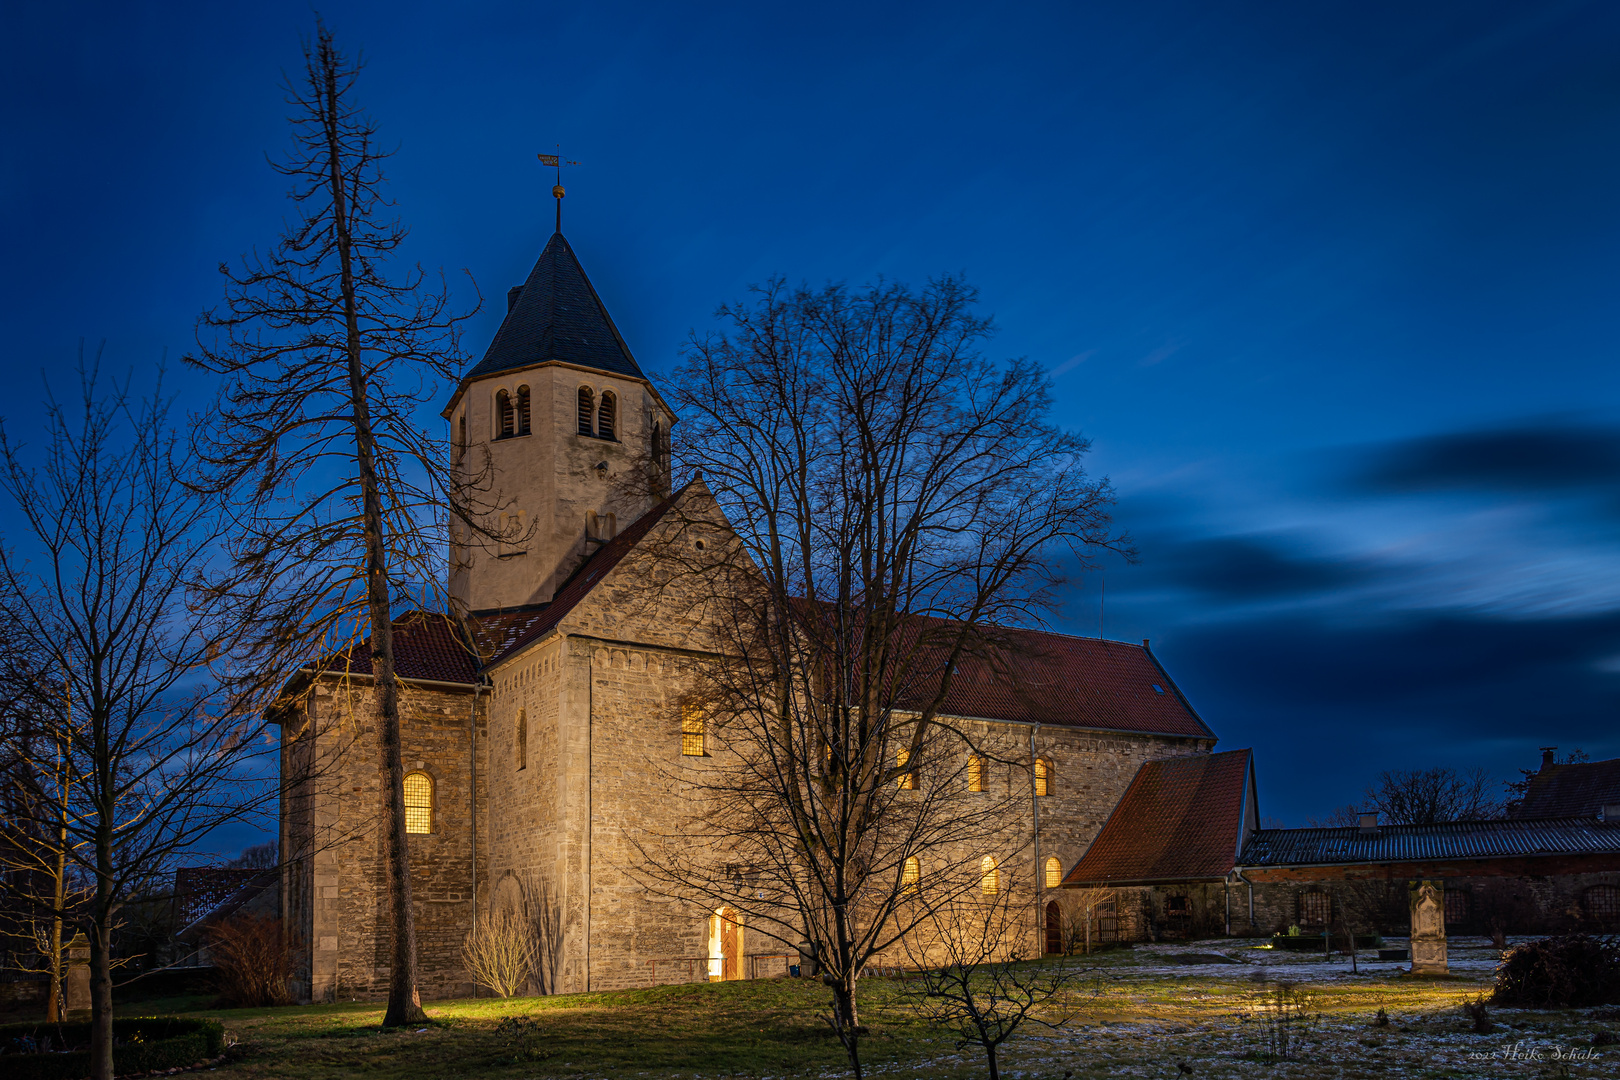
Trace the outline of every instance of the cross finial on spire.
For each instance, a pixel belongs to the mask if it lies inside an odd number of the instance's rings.
[[[557,181],[552,192],[557,202],[555,231],[560,234],[561,230],[561,207],[565,192],[561,182],[561,169],[564,165],[577,166],[582,164],[576,161],[565,160],[560,156],[560,143],[557,154],[553,155],[537,154],[538,159],[543,166],[556,168],[557,174]]]

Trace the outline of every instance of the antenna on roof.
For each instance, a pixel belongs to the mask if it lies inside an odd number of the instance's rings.
[[[561,207],[565,192],[561,182],[561,169],[564,165],[571,166],[580,166],[580,162],[563,159],[560,154],[560,144],[557,145],[558,153],[554,155],[537,154],[537,156],[542,166],[556,168],[556,183],[552,192],[557,202],[555,231],[560,234],[561,230]]]

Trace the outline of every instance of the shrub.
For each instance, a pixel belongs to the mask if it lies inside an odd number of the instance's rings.
[[[174,1017],[118,1018],[113,1021],[114,1072],[122,1074],[181,1068],[218,1056],[223,1051],[224,1029],[217,1021]],[[25,1023],[0,1026],[0,1057],[7,1080],[79,1080],[90,1072],[89,1023],[60,1024]]]
[[[210,931],[209,943],[215,971],[216,1007],[259,1007],[292,1004],[292,999],[288,989],[291,961],[280,918],[239,915],[214,926]]]
[[[527,989],[536,960],[535,936],[530,926],[519,912],[509,909],[490,914],[468,934],[463,947],[463,958],[467,969],[476,983],[489,989],[504,999]]]
[[[1498,1004],[1538,1007],[1585,1006],[1620,1001],[1620,942],[1578,934],[1569,934],[1522,944],[1513,949],[1498,968],[1496,985],[1492,1000]]]

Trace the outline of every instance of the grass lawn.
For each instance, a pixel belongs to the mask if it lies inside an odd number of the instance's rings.
[[[1353,976],[1344,960],[1287,954],[1225,940],[1121,949],[1083,961],[1094,970],[1063,1005],[1073,1019],[1057,1032],[1034,1025],[1003,1049],[1003,1075],[1022,1078],[1163,1077],[1620,1077],[1620,1045],[1591,1046],[1598,1030],[1620,1031],[1620,1010],[1492,1011],[1493,1033],[1473,1034],[1459,1007],[1488,987],[1494,956],[1483,944],[1452,943],[1456,976],[1442,980],[1400,979],[1393,964],[1373,962]],[[380,1003],[351,1003],[258,1010],[212,1010],[200,998],[147,1001],[123,1011],[207,1014],[219,1018],[238,1041],[240,1059],[215,1071],[221,1078],[452,1077],[798,1077],[844,1075],[843,1050],[818,1016],[829,1004],[825,989],[807,980],[775,979],[538,998],[430,1002],[431,1023],[419,1031],[382,1032]],[[863,1021],[872,1029],[862,1053],[871,1076],[974,1078],[986,1075],[981,1051],[971,1046],[958,1051],[952,1034],[922,1025],[905,1006],[900,979],[874,978],[862,982]],[[1280,980],[1296,984],[1315,998],[1289,1061],[1267,1055],[1266,1023],[1256,1015],[1257,999]],[[1389,1026],[1373,1026],[1378,1008],[1387,1010]]]

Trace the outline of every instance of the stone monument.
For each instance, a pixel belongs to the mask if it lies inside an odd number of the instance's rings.
[[[63,1012],[91,1009],[90,976],[88,964],[90,952],[89,943],[81,931],[63,946],[67,964],[63,979]]]
[[[1435,880],[1418,880],[1411,883],[1409,892],[1411,919],[1410,943],[1411,947],[1411,975],[1448,975],[1443,882]]]

